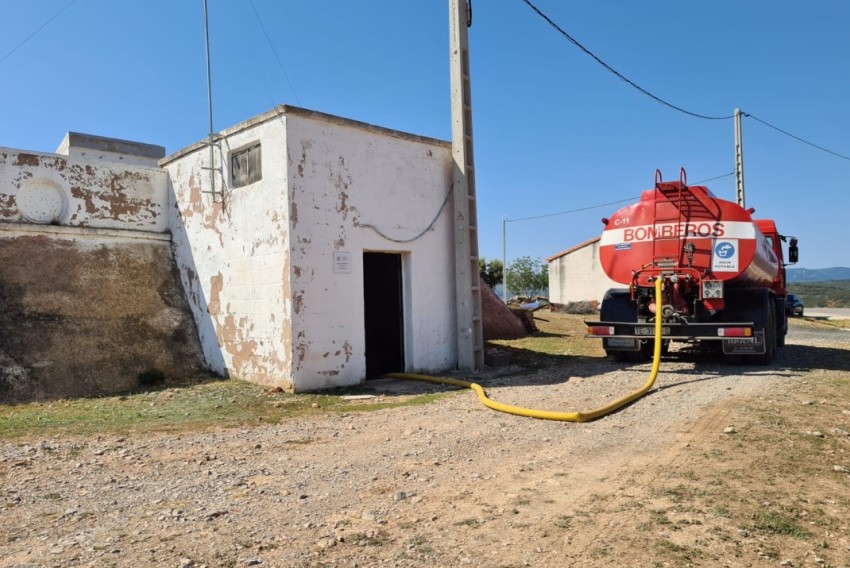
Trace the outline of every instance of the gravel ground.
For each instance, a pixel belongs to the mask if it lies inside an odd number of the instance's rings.
[[[819,369],[849,368],[850,332],[795,329],[772,367],[732,367],[689,358],[665,360],[654,391],[630,406],[601,420],[583,424],[540,421],[494,412],[480,405],[472,393],[462,391],[427,405],[362,413],[334,414],[271,426],[170,435],[147,433],[124,437],[38,439],[0,445],[0,566],[209,566],[529,566],[608,565],[589,556],[589,543],[600,535],[558,533],[545,529],[617,490],[622,472],[644,467],[650,457],[655,467],[676,465],[683,444],[697,444],[704,431],[724,428],[722,411],[706,423],[705,416],[719,403],[732,398],[764,396]],[[480,378],[492,399],[511,404],[553,410],[588,410],[644,385],[650,365],[624,365],[585,357],[580,362],[518,376],[510,366]],[[419,393],[442,388],[417,382]]]

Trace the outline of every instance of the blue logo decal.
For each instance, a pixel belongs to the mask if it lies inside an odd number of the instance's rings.
[[[728,259],[734,256],[736,251],[735,246],[729,242],[723,241],[716,244],[714,251],[716,256],[721,259]]]
[[[631,243],[617,243],[614,248],[616,250],[630,250],[631,248]]]

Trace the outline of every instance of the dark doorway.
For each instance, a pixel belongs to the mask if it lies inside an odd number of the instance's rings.
[[[364,259],[365,348],[367,379],[373,379],[390,372],[401,372],[405,371],[404,356],[402,269],[401,254],[365,252]]]

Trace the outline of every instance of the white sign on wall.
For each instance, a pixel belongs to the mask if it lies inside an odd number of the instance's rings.
[[[333,252],[334,273],[345,274],[351,273],[351,260],[352,256],[350,252]]]

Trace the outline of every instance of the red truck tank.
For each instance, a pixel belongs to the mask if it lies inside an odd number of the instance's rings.
[[[602,337],[606,352],[616,358],[644,359],[651,351],[651,323],[658,317],[664,318],[665,346],[672,340],[698,343],[707,349],[720,346],[726,355],[747,355],[751,361],[764,363],[772,360],[775,347],[783,346],[787,327],[785,312],[785,267],[781,242],[787,239],[779,234],[773,221],[752,219],[753,210],[714,196],[706,186],[689,186],[683,169],[678,181],[664,182],[657,170],[654,188],[643,192],[639,202],[621,209],[603,222],[605,226],[600,240],[600,263],[610,279],[629,287],[609,291],[601,307],[602,322],[589,322],[589,337]],[[663,314],[656,314],[654,282],[663,277]],[[792,238],[789,252],[791,263],[797,260],[796,239]]]

